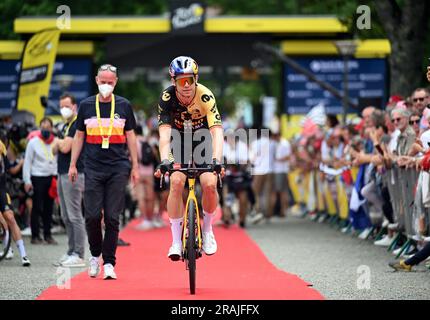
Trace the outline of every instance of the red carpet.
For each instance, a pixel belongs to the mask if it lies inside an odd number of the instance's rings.
[[[213,227],[218,245],[218,252],[212,256],[204,256],[197,261],[197,287],[195,296],[189,295],[188,280],[188,273],[185,269],[185,263],[181,261],[171,262],[167,257],[167,253],[171,240],[170,227],[146,231],[135,230],[133,223],[121,232],[121,238],[131,243],[130,247],[118,247],[116,271],[119,280],[102,281],[102,272],[97,279],[88,278],[86,270],[71,279],[71,289],[58,289],[55,285],[47,289],[37,298],[43,300],[92,299],[90,300],[110,299],[119,300],[123,299],[132,300],[199,300],[255,300],[324,299],[323,296],[298,277],[280,270],[271,264],[259,248],[245,232],[237,227],[226,229],[222,227]]]

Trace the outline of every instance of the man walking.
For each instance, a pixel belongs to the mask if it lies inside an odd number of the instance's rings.
[[[102,255],[104,268],[104,279],[117,279],[114,269],[116,261],[116,252],[119,230],[119,216],[124,209],[126,188],[131,171],[132,184],[138,181],[138,167],[135,131],[136,121],[130,103],[127,99],[113,94],[114,89],[118,80],[117,73],[117,68],[109,64],[100,66],[96,77],[99,93],[86,99],[81,102],[76,122],[76,132],[73,143],[69,175],[70,181],[76,181],[78,176],[77,161],[84,145],[85,157],[84,161],[85,173],[85,188],[84,197],[85,219],[91,256],[89,260],[89,276],[95,278],[100,273],[100,255]],[[101,222],[102,218],[102,210],[105,228],[105,233],[103,238]],[[129,155],[132,160],[130,165]],[[129,156],[127,153],[128,146]]]
[[[84,255],[86,235],[84,218],[82,212],[82,203],[84,188],[84,169],[81,156],[76,165],[78,173],[76,181],[73,183],[68,180],[68,172],[70,164],[72,144],[76,131],[77,107],[75,97],[69,94],[65,94],[60,97],[60,108],[61,114],[64,120],[64,124],[61,130],[62,139],[56,139],[56,150],[58,154],[57,162],[58,174],[58,182],[57,186],[60,201],[61,215],[66,228],[68,239],[68,251],[60,260],[61,265],[65,267],[85,267]]]

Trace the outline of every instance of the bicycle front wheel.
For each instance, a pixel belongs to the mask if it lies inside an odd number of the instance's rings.
[[[188,264],[189,276],[190,292],[193,296],[195,294],[196,282],[196,248],[197,250],[196,241],[197,228],[196,223],[196,212],[195,205],[194,201],[190,201],[188,208],[188,236],[186,245],[187,247],[187,252]]]

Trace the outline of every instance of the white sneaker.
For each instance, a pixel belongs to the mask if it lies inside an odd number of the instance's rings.
[[[113,265],[108,263],[104,265],[104,275],[103,279],[106,280],[111,280],[109,279],[116,280],[117,278],[117,277],[115,273]]]
[[[88,273],[90,277],[95,278],[99,275],[100,271],[100,268],[99,257],[95,257],[91,256],[89,259],[89,266]]]
[[[73,255],[70,255],[66,253],[67,254],[64,254],[59,260],[60,265],[62,263],[71,257]]]
[[[136,228],[139,230],[143,230],[144,231],[149,230],[154,228],[153,222],[150,221],[145,219],[144,221],[139,224]]]
[[[211,232],[203,232],[202,237],[202,246],[203,250],[207,255],[211,255],[217,252],[217,244],[214,236],[213,231],[209,231]]]
[[[78,267],[85,267],[85,261],[82,259],[77,255],[70,255],[69,258],[61,263],[61,266],[66,267],[71,267],[69,268]]]
[[[26,267],[30,266],[31,264],[29,259],[27,258],[29,257],[24,256],[26,257],[22,257],[21,260],[23,266]]]
[[[54,234],[60,234],[65,233],[65,229],[62,226],[58,225],[51,228],[51,233]]]
[[[6,255],[5,259],[8,260],[12,259],[14,256],[14,250],[13,252],[12,248],[9,248],[9,249]]]
[[[180,243],[173,243],[169,249],[168,256],[172,261],[177,261],[181,258],[182,254],[182,244]]]
[[[370,234],[372,230],[372,228],[367,228],[363,230],[358,237],[359,237],[359,239],[365,240]]]
[[[24,236],[31,236],[32,232],[31,234],[31,228],[29,227],[24,228],[26,229],[21,230],[21,235]]]
[[[392,242],[393,238],[388,236],[389,235],[385,235],[383,238],[374,242],[374,245],[378,246],[389,247]]]
[[[382,224],[382,228],[387,228],[389,224],[389,221],[386,219],[384,219]]]
[[[165,225],[161,218],[157,218],[153,219],[152,223],[155,228],[161,228],[165,227]]]
[[[257,224],[263,220],[264,218],[264,214],[260,212],[256,214],[252,216],[251,215],[249,219],[252,224]]]
[[[402,247],[400,247],[396,249],[391,253],[394,255],[398,255],[402,249]],[[403,254],[402,255],[403,257]]]

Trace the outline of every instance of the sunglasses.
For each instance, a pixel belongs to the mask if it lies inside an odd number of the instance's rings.
[[[425,97],[413,98],[413,102],[419,102],[417,101],[421,102],[425,102],[423,101],[429,97],[427,96]]]
[[[392,121],[392,123],[400,122],[402,119],[403,118],[393,118]]]
[[[415,125],[420,123],[420,122],[419,118],[418,120],[410,120],[409,123],[411,125]]]
[[[117,74],[117,68],[114,66],[108,64],[104,64],[106,65],[103,65],[99,67],[99,71],[106,71],[108,70],[116,74]]]
[[[178,85],[182,87],[184,87],[186,85],[187,81],[190,86],[193,84],[194,84],[194,77],[190,76],[191,77],[185,77],[177,79],[175,79],[177,85]]]

